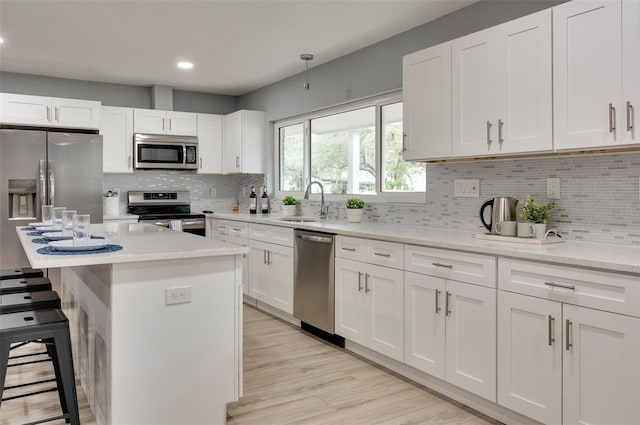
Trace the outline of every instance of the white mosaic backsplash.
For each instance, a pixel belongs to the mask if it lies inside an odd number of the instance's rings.
[[[427,164],[427,204],[395,204],[385,203],[367,204],[362,220],[474,231],[480,226],[479,208],[487,200],[497,196],[510,196],[523,200],[528,193],[537,201],[546,202],[546,179],[550,177],[560,178],[561,196],[548,224],[548,228],[557,227],[563,237],[573,240],[629,245],[640,245],[640,152],[628,153],[547,158]],[[266,179],[261,175],[215,176],[193,174],[175,171],[138,171],[132,174],[104,174],[105,191],[118,186],[122,191],[148,189],[182,189],[191,191],[193,212],[209,209],[220,212],[231,212],[231,206],[236,199],[240,199],[240,212],[248,212],[248,197],[242,191],[244,187],[256,186],[259,195]],[[453,198],[454,179],[480,179],[480,198]],[[317,216],[320,208],[319,202],[302,200],[300,214]],[[329,219],[347,219],[343,203],[330,202]],[[281,211],[280,199],[271,199],[272,212],[278,215]],[[218,197],[212,198],[209,193],[210,186],[218,187]],[[121,197],[121,211],[126,211],[126,197]]]

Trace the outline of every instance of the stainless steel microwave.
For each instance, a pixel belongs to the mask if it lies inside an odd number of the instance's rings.
[[[134,168],[139,169],[198,169],[198,141],[197,137],[189,136],[177,136],[136,133],[134,137]]]

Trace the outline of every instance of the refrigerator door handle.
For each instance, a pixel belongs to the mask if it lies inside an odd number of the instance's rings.
[[[48,161],[48,166],[49,188],[49,199],[50,205],[55,205],[55,177],[53,167],[52,165],[53,161]]]
[[[46,204],[46,169],[45,160],[39,160],[39,185],[38,189],[40,201],[40,207]],[[40,211],[37,211],[36,217],[40,217]]]

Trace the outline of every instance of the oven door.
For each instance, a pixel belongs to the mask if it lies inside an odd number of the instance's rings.
[[[158,226],[168,228],[202,236],[206,236],[206,230],[205,219],[196,218],[194,219],[180,219],[176,220],[170,219],[153,219],[149,220],[141,219],[140,222],[144,222]],[[172,225],[172,222],[179,222],[182,223],[178,226]]]

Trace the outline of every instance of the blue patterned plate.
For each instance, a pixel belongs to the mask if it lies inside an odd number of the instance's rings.
[[[48,225],[49,226],[41,227],[36,227],[36,230],[40,232],[62,232],[62,229],[60,228],[56,228],[52,226]]]

